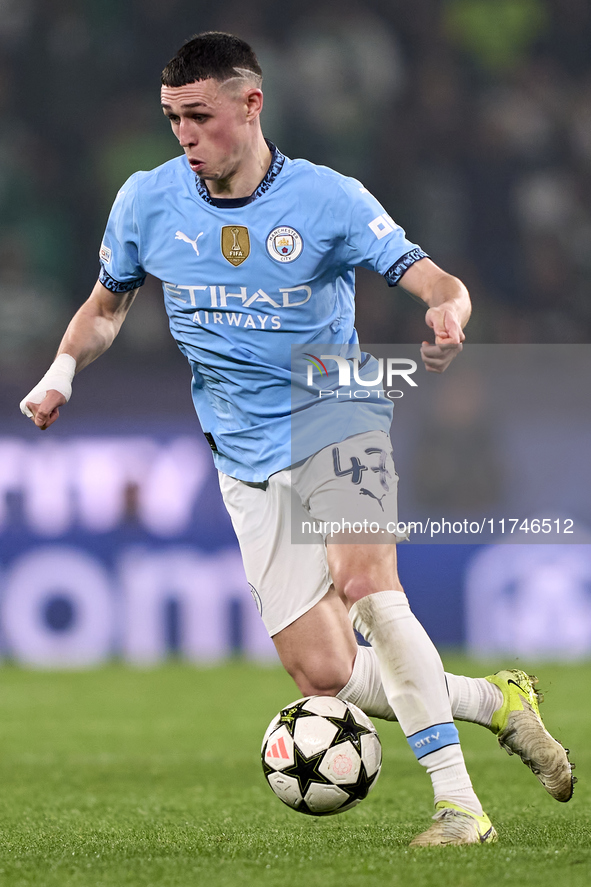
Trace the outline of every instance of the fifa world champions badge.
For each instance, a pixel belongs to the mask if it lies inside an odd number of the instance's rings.
[[[282,226],[272,230],[267,239],[267,250],[270,256],[277,261],[282,263],[291,262],[298,258],[302,251],[303,247],[303,243],[301,235],[293,228],[286,226]]]
[[[247,227],[242,225],[228,225],[222,227],[221,234],[221,250],[224,257],[232,265],[237,266],[241,264],[249,257],[251,251],[249,232]]]

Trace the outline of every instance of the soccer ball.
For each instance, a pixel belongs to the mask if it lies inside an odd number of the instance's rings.
[[[262,743],[262,763],[266,779],[274,792],[285,804],[302,813],[319,816],[335,814],[351,809],[364,799],[377,780],[381,767],[381,744],[374,726],[369,718],[355,705],[329,696],[311,696],[298,700],[281,710],[268,727]]]

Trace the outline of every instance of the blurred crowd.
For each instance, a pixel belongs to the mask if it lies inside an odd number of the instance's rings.
[[[585,0],[307,0],[285,6],[269,0],[228,0],[223,4],[191,0],[0,0],[0,370],[9,376],[22,372],[23,365],[44,367],[70,314],[89,293],[98,271],[98,249],[108,210],[121,183],[135,170],[151,168],[177,154],[179,149],[158,107],[159,72],[185,38],[203,29],[229,30],[252,42],[265,73],[264,131],[288,156],[303,156],[359,178],[438,263],[467,282],[477,306],[468,331],[471,342],[588,342],[591,336],[591,4]],[[419,342],[424,338],[423,312],[413,301],[372,274],[359,273],[358,326],[363,342]],[[125,326],[117,352],[121,360],[171,356],[157,284],[149,280]]]

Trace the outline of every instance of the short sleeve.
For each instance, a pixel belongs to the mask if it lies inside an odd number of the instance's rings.
[[[122,293],[139,288],[144,282],[147,272],[141,267],[138,192],[138,180],[142,174],[136,172],[124,185],[118,193],[112,207],[99,253],[101,268],[99,280],[106,288],[116,293]]]
[[[346,264],[353,267],[362,266],[375,271],[384,276],[390,286],[395,286],[408,268],[417,261],[428,256],[419,245],[408,240],[404,230],[389,216],[376,198],[357,180],[344,177],[341,181],[340,210],[346,225],[344,234],[343,257]]]

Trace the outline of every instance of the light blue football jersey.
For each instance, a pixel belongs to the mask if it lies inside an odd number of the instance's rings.
[[[426,255],[385,212],[383,207],[358,181],[304,160],[290,160],[270,144],[273,157],[267,175],[251,197],[238,200],[212,198],[203,182],[192,171],[183,155],[151,171],[135,173],[122,187],[112,208],[100,252],[102,285],[117,293],[140,287],[148,272],[161,280],[171,333],[191,365],[193,401],[219,470],[245,481],[258,482],[329,444],[369,429],[390,430],[392,407],[387,400],[361,405],[339,397],[328,408],[325,400],[309,397],[298,405],[300,431],[292,448],[292,345],[316,355],[332,346],[358,343],[354,322],[354,268],[358,266],[374,269],[394,286],[409,266]],[[300,433],[308,421],[313,433]]]

